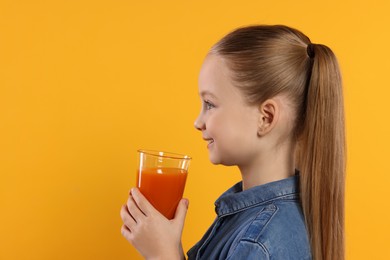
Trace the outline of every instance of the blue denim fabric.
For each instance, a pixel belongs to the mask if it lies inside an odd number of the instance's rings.
[[[292,259],[311,259],[310,245],[299,199],[299,176],[292,177],[258,186],[242,191],[242,182],[238,183],[221,195],[215,203],[217,217],[212,225],[200,241],[192,248],[187,253],[189,260],[196,259],[281,259],[285,260]]]

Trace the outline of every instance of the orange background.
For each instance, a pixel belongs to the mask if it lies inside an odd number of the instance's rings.
[[[311,37],[312,42],[328,44],[338,55],[344,76],[348,147],[348,159],[346,212],[347,259],[390,259],[388,247],[390,230],[389,186],[390,182],[389,150],[390,144],[389,104],[390,40],[390,2],[386,0],[359,1],[355,0],[235,1],[136,1],[58,0],[54,1],[0,0],[0,260],[40,259],[139,259],[138,254],[120,234],[119,208],[126,200],[128,191],[135,183],[137,148],[155,149],[188,154],[193,157],[185,194],[191,200],[183,238],[185,250],[189,249],[201,236],[214,218],[213,202],[221,193],[240,178],[236,169],[210,165],[206,145],[193,127],[193,122],[200,108],[200,103],[197,93],[197,76],[203,59],[210,46],[225,34],[236,27],[255,23],[286,24],[299,29]]]

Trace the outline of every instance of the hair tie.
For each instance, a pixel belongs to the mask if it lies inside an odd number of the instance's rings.
[[[308,56],[312,59],[315,57],[314,46],[314,44],[310,43],[307,45],[307,52]]]

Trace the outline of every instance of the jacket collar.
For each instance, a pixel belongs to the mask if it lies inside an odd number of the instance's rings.
[[[298,196],[299,194],[299,176],[297,173],[296,175],[288,178],[268,183],[258,186],[253,187],[247,190],[242,191],[242,182],[239,182],[233,186],[225,192],[216,200],[215,205],[215,210],[218,216],[219,217],[236,213],[245,209],[269,202],[274,200],[293,195]]]

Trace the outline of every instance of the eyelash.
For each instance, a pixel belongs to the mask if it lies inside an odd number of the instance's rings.
[[[203,105],[205,110],[209,110],[215,107],[215,105],[210,102],[211,101],[206,100],[204,102],[203,100]]]

